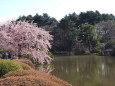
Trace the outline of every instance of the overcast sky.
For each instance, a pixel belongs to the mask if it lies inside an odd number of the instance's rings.
[[[75,12],[78,14],[81,12],[92,11],[90,10],[94,11],[97,10],[101,13],[107,13],[111,14],[111,13],[115,15],[115,0],[0,0],[0,22],[2,22],[8,20],[16,19],[21,15],[30,15],[28,14],[35,15],[37,13],[41,15],[43,13],[48,13],[49,15],[50,16],[56,18],[58,20],[60,20],[62,18],[67,14]]]

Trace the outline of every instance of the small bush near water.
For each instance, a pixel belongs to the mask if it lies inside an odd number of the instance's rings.
[[[35,70],[32,68],[27,64],[21,62],[17,62],[22,66],[23,70]]]
[[[8,86],[6,85],[11,86],[73,86],[68,83],[52,75],[42,72],[30,70],[23,70],[21,71],[13,71],[6,74],[1,78],[0,83],[1,86]]]
[[[35,69],[35,65],[28,59],[16,59],[15,61],[23,63],[28,65],[32,68]]]
[[[20,70],[22,70],[23,69],[21,65],[18,63],[12,60],[6,60],[2,59],[1,61],[0,59],[0,77],[5,74],[11,71]]]

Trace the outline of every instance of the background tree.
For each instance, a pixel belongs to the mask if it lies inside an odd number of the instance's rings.
[[[11,22],[7,23],[2,27],[0,29],[0,33],[1,37],[0,42],[0,48],[3,49],[3,48],[8,50],[12,50],[15,54],[19,56],[20,55],[26,54],[29,55],[30,58],[36,63],[42,64],[46,63],[50,63],[52,60],[53,59],[48,56],[48,52],[49,50],[47,49],[51,48],[51,45],[49,41],[52,40],[52,36],[48,32],[43,29],[37,27],[37,25],[31,22],[32,23],[29,23],[25,21],[20,21],[16,22]]]
[[[81,12],[79,16],[79,20],[80,24],[85,24],[85,23],[94,25],[96,23],[102,20],[101,15],[98,11],[94,12],[92,11],[88,11],[85,13],[86,12]]]
[[[55,18],[51,17],[46,13],[45,13],[41,15],[37,14],[34,16],[29,16],[31,15],[26,16],[22,16],[22,20],[25,19],[30,21],[34,21],[32,22],[37,23],[37,26],[42,28],[48,31],[50,31],[50,34],[53,35],[54,39],[53,41],[53,45],[51,50],[53,51],[57,51],[59,52],[63,51],[66,52],[64,51],[70,52],[74,50],[74,48],[78,49],[79,50],[85,50],[86,46],[88,50],[89,45],[87,41],[87,45],[86,43],[86,39],[81,37],[82,32],[83,25],[84,25],[88,26],[89,29],[91,27],[87,24],[93,25],[94,27],[94,25],[103,21],[106,22],[110,20],[115,20],[115,16],[111,14],[102,14],[98,11],[88,11],[86,12],[81,12],[78,16],[75,12],[67,15],[59,21],[58,22]],[[102,40],[105,39],[104,37],[108,36],[106,35],[101,38],[97,35],[100,35],[94,32],[98,29],[92,29],[91,32],[88,28],[88,31],[87,29],[85,34],[87,38],[89,34],[91,34],[94,36],[90,39],[91,41],[91,47],[95,46],[95,47],[99,44],[99,40],[96,36]],[[115,38],[113,35],[111,39],[111,40]],[[19,21],[21,18],[20,16]],[[82,44],[81,42],[82,40]],[[84,42],[85,44],[83,44]],[[82,47],[83,45],[83,49]]]
[[[79,39],[80,39],[82,43],[84,43],[87,48],[88,46],[88,49],[91,53],[91,50],[97,47],[99,43],[95,30],[94,26],[89,24],[82,24],[81,28],[80,26],[80,30]]]
[[[62,19],[61,20],[59,24],[58,23],[57,30],[56,28],[53,34],[54,34],[54,40],[53,47],[51,47],[57,51],[64,51],[68,52],[72,51],[74,45],[75,45],[77,33],[77,29],[74,27],[76,26],[74,22],[67,17],[69,16],[66,16]]]
[[[80,26],[82,24],[88,24],[95,25],[95,24],[100,22],[101,21],[115,20],[115,17],[111,14],[100,14],[99,11],[94,11],[96,12],[92,11],[88,11],[86,12],[81,12],[79,15],[79,22]]]
[[[108,48],[111,52],[110,51],[110,55],[115,55],[114,52],[115,54],[115,20],[112,20],[108,21],[104,22],[104,21],[99,23],[95,25],[96,29],[96,33],[98,34],[98,38],[100,38],[101,45],[100,46],[103,51],[107,50]]]
[[[42,15],[37,14],[34,16],[30,15],[24,16],[20,16],[17,20],[17,21],[21,20],[32,21],[35,23],[37,23],[37,26],[40,27],[47,25],[51,25],[53,23],[58,21],[54,18],[52,17],[50,17],[47,13],[43,13]]]
[[[104,21],[99,23],[95,25],[96,29],[96,34],[97,32],[99,39],[100,37],[101,42],[107,43],[105,42],[112,41],[110,42],[115,41],[115,20],[111,20],[109,21],[104,22]]]

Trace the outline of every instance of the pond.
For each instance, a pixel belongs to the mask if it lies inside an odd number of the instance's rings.
[[[104,56],[84,55],[86,56],[56,56],[54,57],[55,61],[53,62],[53,66],[48,67],[47,70],[48,71],[52,73],[54,75],[70,83],[74,86],[115,86],[115,59],[114,57]]]

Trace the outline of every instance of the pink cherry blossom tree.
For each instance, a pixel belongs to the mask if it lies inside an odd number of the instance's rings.
[[[36,63],[42,64],[46,63],[50,63],[52,60],[48,54],[49,48],[51,48],[51,45],[49,41],[52,40],[52,36],[48,33],[50,32],[45,31],[44,29],[38,28],[36,24],[32,22],[30,23],[26,21],[19,21],[17,22],[9,22],[0,27],[0,48],[2,48],[6,49],[11,50],[17,55],[21,55],[25,54],[29,55],[29,58],[34,59],[32,60]]]

